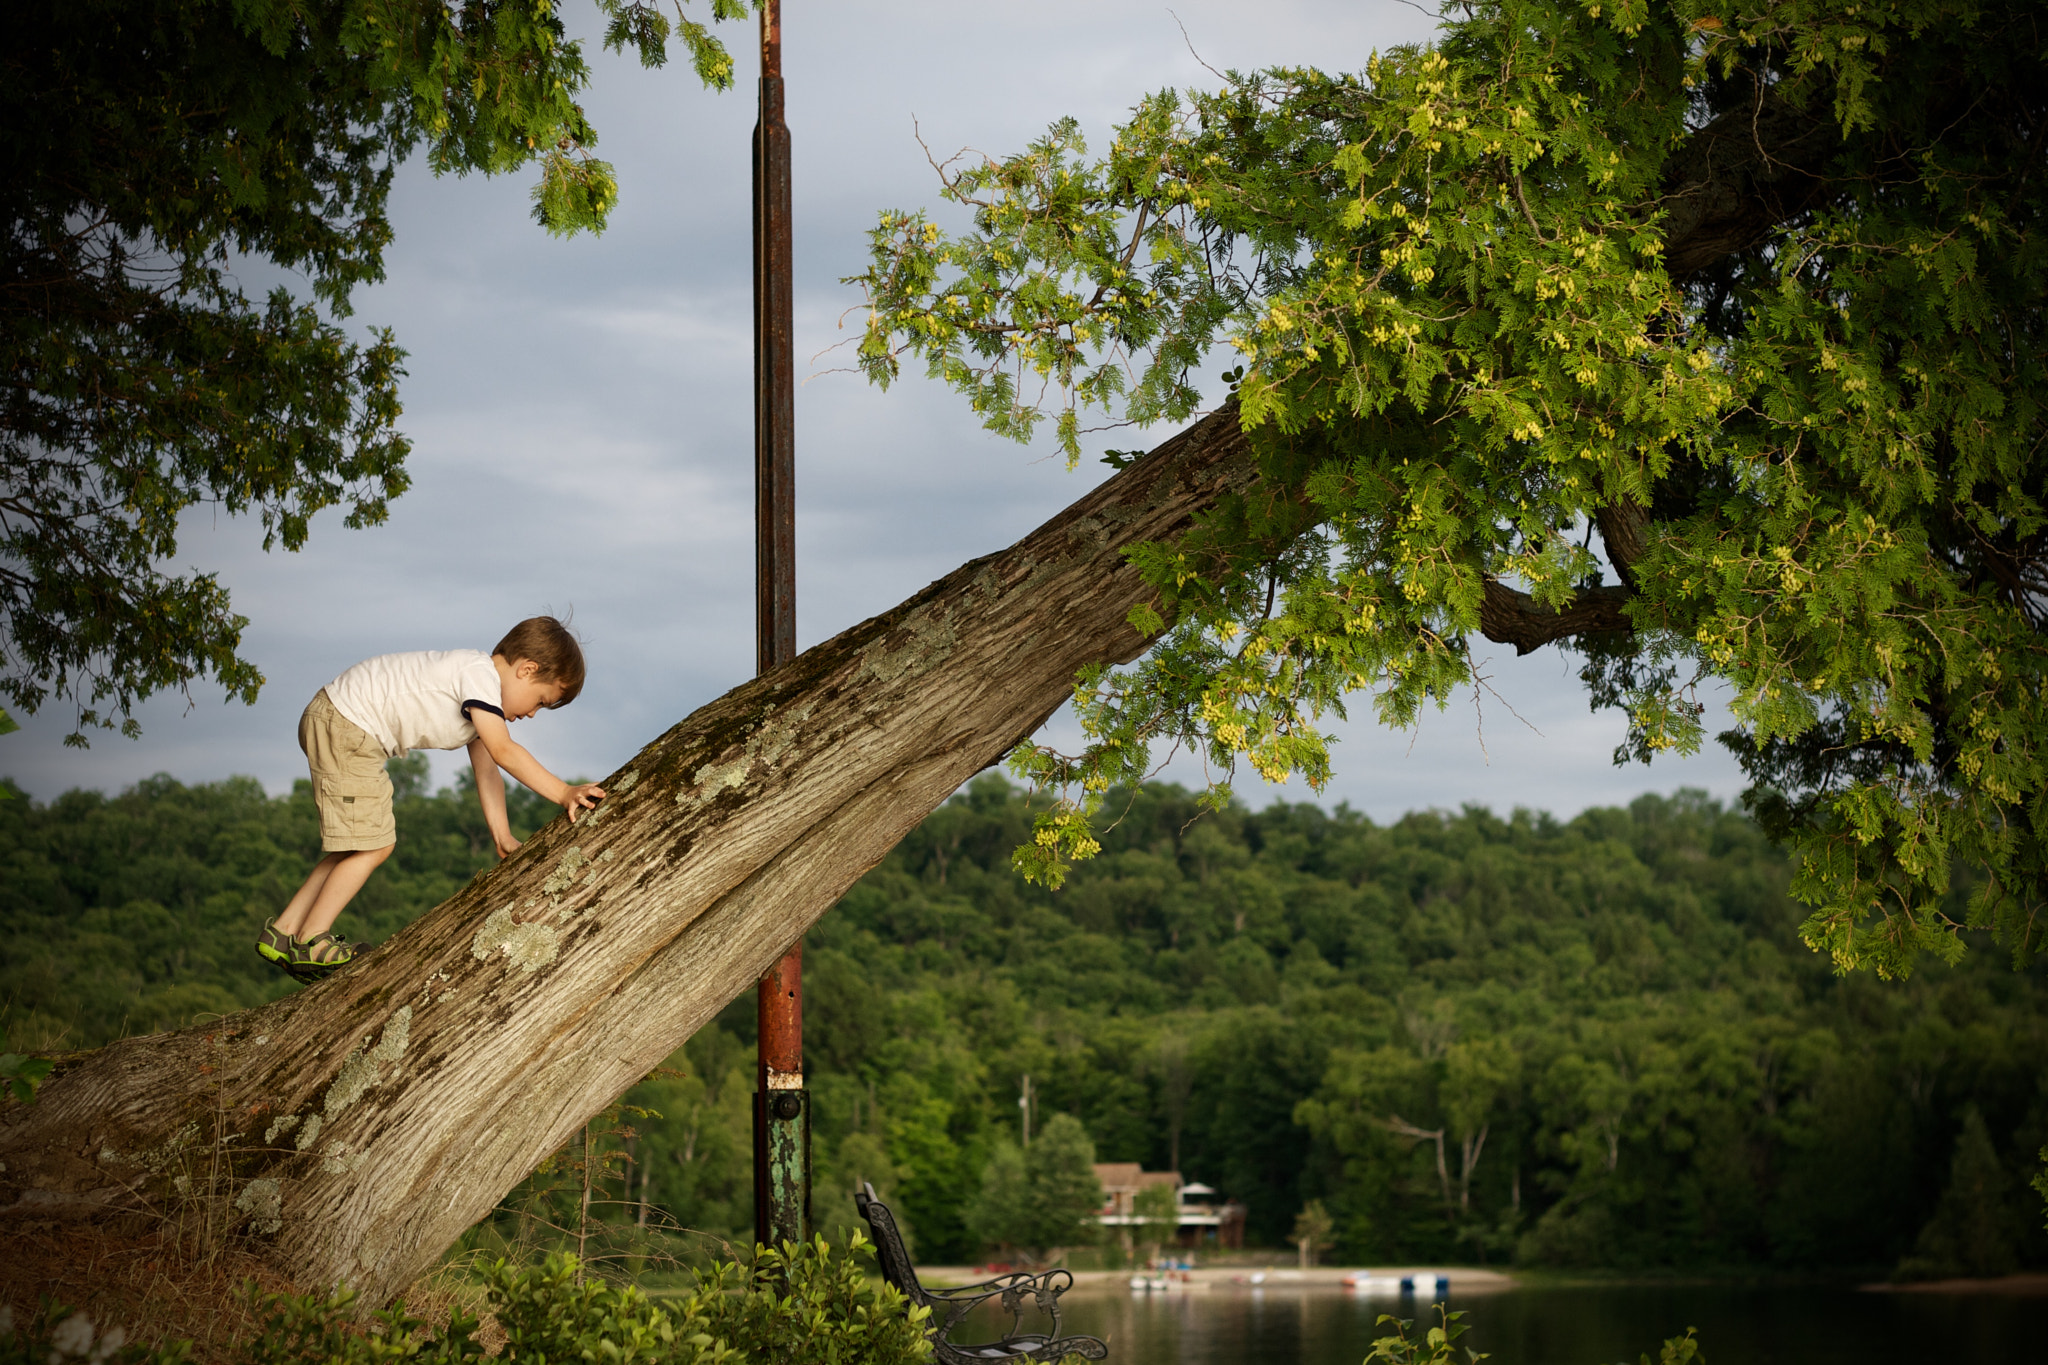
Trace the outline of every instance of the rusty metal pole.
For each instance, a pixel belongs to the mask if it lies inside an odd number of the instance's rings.
[[[755,426],[757,539],[757,672],[765,672],[795,657],[792,239],[790,201],[790,140],[784,117],[779,0],[767,0],[760,10],[761,70],[753,171],[754,204]],[[755,1108],[755,1198],[757,1242],[807,1241],[810,1233],[810,1104],[803,1077],[800,939],[758,984],[759,1072]]]

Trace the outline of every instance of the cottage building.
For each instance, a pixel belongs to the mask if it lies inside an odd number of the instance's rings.
[[[1138,1195],[1144,1190],[1164,1186],[1174,1192],[1177,1225],[1174,1234],[1158,1238],[1191,1248],[1205,1244],[1234,1249],[1242,1246],[1245,1206],[1220,1199],[1215,1189],[1199,1182],[1184,1183],[1179,1172],[1144,1171],[1139,1163],[1097,1163],[1093,1169],[1105,1196],[1096,1220],[1103,1226],[1118,1229],[1127,1247],[1132,1240],[1132,1231],[1140,1222],[1136,1209]]]

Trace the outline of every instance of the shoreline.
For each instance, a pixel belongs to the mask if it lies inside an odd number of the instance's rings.
[[[1347,1276],[1374,1280],[1374,1286],[1356,1292],[1386,1294],[1386,1287],[1404,1277],[1413,1278],[1417,1298],[1433,1294],[1437,1277],[1447,1277],[1450,1292],[1461,1294],[1494,1293],[1518,1287],[1515,1278],[1503,1272],[1475,1267],[1318,1266],[1305,1270],[1295,1267],[1219,1266],[1171,1272],[1165,1290],[1129,1290],[1130,1279],[1144,1272],[1129,1270],[1071,1270],[1074,1291],[1124,1289],[1130,1292],[1209,1292],[1246,1290],[1341,1289]],[[981,1268],[965,1266],[919,1266],[916,1271],[921,1281],[933,1287],[951,1287],[987,1281],[995,1275]]]
[[[2048,1272],[2023,1272],[2003,1276],[1983,1278],[1959,1278],[1899,1283],[1883,1282],[1858,1285],[1858,1291],[1872,1293],[1921,1294],[1945,1294],[1965,1296],[1999,1296],[2003,1297],[2048,1296]]]
[[[1623,1278],[1562,1279],[1539,1272],[1530,1277],[1481,1267],[1401,1266],[1317,1266],[1304,1271],[1296,1267],[1219,1266],[1172,1272],[1164,1289],[1130,1290],[1135,1270],[1071,1270],[1074,1291],[1199,1292],[1314,1290],[1345,1289],[1376,1297],[1390,1296],[1392,1283],[1412,1277],[1415,1297],[1433,1296],[1438,1276],[1449,1279],[1449,1292],[1458,1295],[1493,1294],[1517,1289],[1724,1283],[1715,1279]],[[1915,1282],[1857,1282],[1836,1279],[1832,1283],[1859,1293],[2007,1297],[2048,1297],[2048,1272],[2025,1272],[1990,1278],[1954,1278]],[[996,1272],[973,1266],[919,1266],[919,1279],[933,1288],[982,1283],[996,1277]],[[1373,1282],[1364,1286],[1345,1286],[1347,1276]],[[1789,1277],[1788,1282],[1813,1283],[1806,1277]]]

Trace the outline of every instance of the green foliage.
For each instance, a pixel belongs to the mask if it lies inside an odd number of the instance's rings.
[[[551,0],[24,0],[0,12],[0,271],[15,285],[0,293],[0,491],[9,512],[0,536],[0,693],[31,714],[53,698],[77,703],[76,744],[95,726],[134,732],[133,702],[210,673],[231,696],[253,700],[264,678],[238,651],[243,625],[213,574],[172,575],[179,515],[200,501],[261,518],[267,547],[299,548],[321,509],[344,505],[349,527],[379,524],[408,485],[398,392],[404,354],[387,330],[359,343],[341,327],[355,286],[383,278],[393,168],[422,146],[436,174],[537,170],[534,217],[554,234],[600,230],[619,192],[577,98],[591,71]],[[609,24],[605,42],[659,66],[677,37],[708,86],[730,85],[731,59],[703,25],[631,0],[595,0]],[[311,302],[279,288],[253,301],[235,279],[234,260],[255,258],[308,277]],[[742,18],[740,0],[711,0],[714,19]]]
[[[827,1365],[882,1365],[930,1359],[931,1349],[926,1331],[927,1309],[910,1306],[898,1291],[872,1275],[861,1259],[872,1251],[857,1232],[846,1253],[834,1255],[822,1236],[805,1245],[786,1243],[778,1248],[759,1248],[750,1266],[720,1265],[704,1280],[696,1301],[702,1304],[706,1330],[731,1343],[745,1360]]]
[[[2048,1106],[2035,1061],[2048,1029],[2040,968],[2015,977],[1993,960],[1932,969],[1903,984],[1838,978],[1798,944],[1788,865],[1752,823],[1694,795],[1559,821],[1528,814],[1415,815],[1389,827],[1300,805],[1206,815],[1172,788],[1110,795],[1103,851],[1055,895],[1015,883],[1007,856],[1030,828],[1031,806],[990,778],[927,819],[814,930],[807,947],[807,1012],[818,1021],[809,1050],[821,1153],[859,1129],[884,1138],[927,1258],[966,1261],[987,1245],[960,1212],[1014,1127],[1015,1077],[1028,1071],[1046,1111],[1073,1113],[1101,1157],[1167,1168],[1177,1112],[1180,1170],[1248,1205],[1253,1239],[1284,1246],[1297,1210],[1320,1198],[1334,1217],[1341,1256],[1378,1261],[1477,1258],[1587,1267],[1858,1266],[1883,1271],[1907,1255],[1944,1194],[1962,1108],[1975,1101],[2008,1170],[2048,1139]],[[1447,1182],[1439,1182],[1434,1147],[1389,1130],[1393,1117],[1445,1135]],[[718,1025],[743,1050],[751,1021],[734,1012]],[[2048,1258],[2048,1241],[2030,1232],[2022,1262]],[[1157,1060],[1171,1038],[1182,1040],[1176,1068]]]
[[[537,1268],[515,1271],[502,1261],[486,1269],[490,1305],[507,1337],[504,1355],[541,1362],[560,1360],[615,1360],[621,1365],[639,1362],[727,1360],[739,1355],[704,1329],[703,1296],[690,1294],[677,1304],[675,1313],[650,1301],[632,1285],[618,1286],[597,1278],[584,1278],[574,1257],[552,1254]]]
[[[1378,1336],[1365,1360],[1365,1365],[1474,1365],[1490,1356],[1455,1346],[1456,1340],[1471,1329],[1460,1320],[1467,1315],[1463,1312],[1452,1312],[1439,1303],[1440,1326],[1428,1328],[1420,1338],[1409,1337],[1415,1321],[1382,1314],[1376,1321],[1376,1328],[1392,1328]]]
[[[1068,1112],[1054,1113],[1037,1134],[1025,1155],[1032,1234],[1029,1244],[1042,1247],[1068,1247],[1091,1244],[1100,1230],[1093,1217],[1102,1204],[1102,1190],[1094,1174],[1095,1147],[1081,1121]]]
[[[1006,1138],[997,1140],[983,1169],[980,1190],[966,1212],[967,1228],[980,1244],[1007,1254],[1014,1248],[1033,1261],[1044,1261],[1072,1247],[1093,1244],[1100,1230],[1092,1218],[1102,1204],[1102,1192],[1093,1170],[1095,1147],[1082,1123],[1069,1113],[1055,1113],[1036,1135],[1028,1149],[1021,1149]]]
[[[1364,691],[1382,722],[1401,727],[1475,678],[1475,638],[1578,651],[1592,700],[1630,716],[1621,758],[1698,748],[1703,681],[1728,684],[1754,810],[1795,848],[1806,939],[1839,966],[1903,976],[1922,956],[1960,953],[1964,926],[1994,925],[2019,961],[2034,952],[2048,864],[2048,481],[2042,303],[2048,263],[2034,234],[2047,204],[2032,93],[2048,83],[2031,7],[2021,1],[1627,0],[1610,6],[1490,0],[1447,8],[1440,42],[1375,54],[1357,76],[1300,67],[1226,76],[1220,90],[1148,95],[1095,158],[1070,119],[1018,154],[945,171],[940,193],[972,214],[971,230],[951,235],[920,213],[887,212],[873,235],[862,365],[881,384],[915,356],[1005,435],[1028,436],[1056,397],[1059,442],[1077,460],[1083,409],[1136,423],[1186,418],[1198,400],[1188,373],[1217,344],[1233,347],[1235,402],[1264,479],[1180,540],[1131,553],[1159,597],[1134,628],[1167,635],[1133,671],[1084,671],[1075,700],[1090,745],[1076,757],[1025,746],[1014,771],[1071,797],[1043,818],[1017,865],[1048,882],[1093,850],[1093,803],[1112,786],[1141,781],[1155,740],[1190,744],[1218,767],[1325,781],[1330,759],[1318,722]]]
[[[1799,943],[1788,863],[1751,821],[1700,796],[1652,797],[1564,821],[1527,813],[1419,813],[1387,825],[1302,804],[1201,814],[1190,794],[1165,785],[1107,795],[1103,851],[1056,893],[1018,881],[1008,861],[1041,805],[990,775],[929,816],[806,939],[807,1066],[815,1107],[815,1216],[836,1246],[859,1226],[850,1195],[861,1178],[875,1181],[930,1263],[971,1263],[989,1246],[971,1217],[984,1172],[1017,1133],[1018,1077],[1034,1082],[1033,1154],[1067,1114],[1105,1160],[1174,1168],[1246,1206],[1252,1243],[1285,1248],[1298,1211],[1319,1199],[1335,1221],[1336,1256],[1359,1262],[1489,1261],[1609,1269],[1893,1271],[1933,1236],[1967,1236],[1992,1190],[2013,1204],[2047,1137],[2048,967],[2015,973],[1985,953],[1893,983],[1837,975]],[[14,1049],[38,1053],[185,1022],[284,990],[249,947],[317,854],[317,818],[303,792],[268,800],[248,782],[185,787],[161,778],[118,796],[0,803],[0,988]],[[754,1008],[748,996],[708,1024],[625,1101],[646,1112],[513,1193],[467,1248],[489,1254],[575,1242],[540,1225],[577,1228],[583,1160],[593,1174],[591,1258],[600,1273],[662,1278],[657,1250],[697,1263],[750,1244]],[[425,795],[400,772],[400,847],[352,908],[374,941],[440,900],[491,859],[489,836],[468,792]],[[2016,1217],[2004,1233],[2019,1266],[2048,1265],[2040,1219]],[[517,832],[550,808],[515,791]],[[1983,1138],[1963,1139],[1974,1106]]]
[[[1667,1339],[1663,1344],[1654,1365],[1690,1365],[1696,1361],[1705,1362],[1696,1333],[1698,1329],[1689,1327],[1683,1337]],[[1646,1353],[1640,1357],[1640,1365],[1653,1365]]]
[[[1471,1329],[1461,1321],[1468,1314],[1450,1311],[1442,1304],[1437,1305],[1441,1325],[1427,1329],[1420,1337],[1410,1337],[1415,1321],[1382,1314],[1375,1323],[1382,1331],[1365,1359],[1365,1365],[1474,1365],[1493,1356],[1456,1345],[1458,1339]],[[1688,1328],[1684,1336],[1665,1340],[1658,1354],[1655,1365],[1689,1365],[1703,1360],[1694,1328]],[[1640,1365],[1652,1365],[1649,1355],[1643,1354]]]
[[[287,797],[269,798],[251,778],[187,787],[159,775],[113,798],[78,790],[47,804],[21,799],[0,803],[0,993],[16,1045],[38,1051],[96,1046],[117,1037],[182,1026],[202,1014],[222,1014],[272,999],[295,987],[252,951],[263,922],[278,913],[322,854],[309,784],[301,780]],[[352,903],[342,926],[351,937],[373,943],[383,940],[495,862],[494,845],[465,770],[454,788],[428,796],[423,774],[396,764],[398,849]],[[508,783],[508,813],[515,835],[525,838],[557,809],[517,784]]]
[[[48,1076],[54,1065],[50,1059],[5,1052],[6,1030],[0,1026],[0,1096],[10,1096],[17,1102],[25,1105],[34,1103],[37,1089],[42,1080]]]
[[[1913,1254],[1900,1263],[1901,1277],[1994,1276],[2008,1274],[2019,1268],[2018,1235],[2021,1225],[2011,1180],[2001,1163],[1980,1110],[1973,1104],[1965,1109],[1950,1165],[1949,1184],[1917,1241]]]
[[[1035,1241],[1030,1236],[1028,1199],[1029,1187],[1022,1148],[1004,1138],[997,1140],[983,1168],[979,1190],[965,1214],[966,1228],[978,1242],[1006,1256],[1014,1246],[1032,1247]]]
[[[905,1365],[930,1359],[924,1308],[910,1306],[897,1291],[867,1274],[868,1245],[858,1240],[839,1251],[819,1239],[808,1245],[761,1250],[748,1264],[716,1264],[684,1293],[657,1304],[636,1289],[582,1276],[574,1257],[552,1256],[536,1266],[489,1265],[483,1275],[487,1308],[507,1338],[496,1357],[509,1365],[575,1361],[628,1365],[710,1365],[737,1361],[832,1365]],[[447,1325],[434,1330],[406,1314],[403,1303],[362,1323],[353,1316],[354,1294],[344,1289],[324,1298],[264,1295],[262,1330],[228,1357],[230,1365],[457,1365],[486,1358],[476,1336],[479,1321],[456,1309]],[[176,1342],[153,1348],[127,1345],[119,1327],[97,1334],[85,1317],[58,1309],[26,1332],[0,1320],[0,1365],[105,1365],[186,1365],[190,1343]]]
[[[1296,1216],[1291,1238],[1299,1250],[1304,1267],[1318,1263],[1323,1252],[1332,1245],[1331,1236],[1336,1224],[1322,1200],[1310,1200]]]
[[[1153,1244],[1173,1237],[1177,1231],[1178,1203],[1174,1189],[1166,1184],[1157,1184],[1139,1190],[1133,1201],[1132,1214],[1139,1221],[1142,1241]]]
[[[275,1293],[256,1295],[252,1285],[249,1290],[263,1316],[256,1336],[238,1348],[237,1359],[251,1365],[394,1365],[404,1361],[425,1365],[448,1365],[483,1358],[484,1350],[474,1339],[478,1321],[455,1308],[446,1326],[429,1337],[424,1323],[407,1315],[403,1303],[371,1315],[367,1328],[353,1317],[356,1294],[341,1288],[326,1296],[295,1296]],[[131,1359],[153,1362],[178,1354],[185,1343],[170,1342],[153,1352],[138,1349]]]

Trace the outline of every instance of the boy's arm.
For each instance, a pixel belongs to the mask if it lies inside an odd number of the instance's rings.
[[[477,708],[469,716],[478,736],[473,745],[482,745],[492,761],[544,798],[566,808],[573,822],[584,809],[593,808],[607,793],[596,784],[568,784],[551,773],[510,737],[507,724],[502,718]]]
[[[478,797],[500,859],[507,857],[520,847],[520,841],[513,837],[509,827],[503,782],[499,767],[480,737],[469,744],[468,750],[472,763]]]

